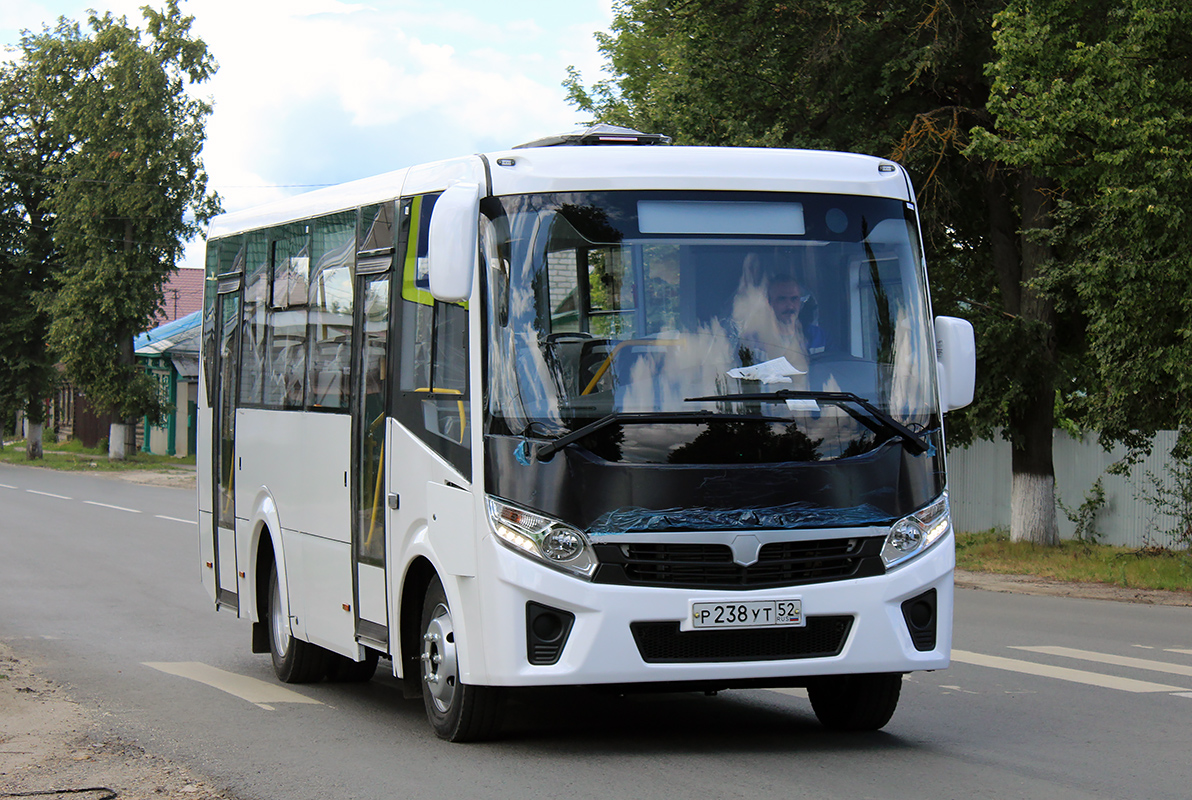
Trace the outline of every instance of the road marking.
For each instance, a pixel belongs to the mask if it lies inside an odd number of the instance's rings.
[[[808,694],[805,688],[794,687],[792,688],[773,688],[769,690],[771,691],[808,700]]]
[[[1055,666],[959,650],[952,650],[952,660],[958,662],[1044,677],[1059,679],[1089,685],[1137,693],[1166,692],[1184,692],[1186,688],[1166,685]]]
[[[133,509],[92,501],[84,501],[82,503],[96,506],[133,513],[143,513],[139,510]]]
[[[50,497],[58,499],[68,500],[72,500],[73,498],[56,494],[29,489],[25,489],[26,492],[31,493],[38,495]]]
[[[1192,649],[1186,649],[1168,648],[1164,651],[1185,655],[1192,655]]]
[[[1085,660],[1119,666],[1192,677],[1192,666],[1101,653],[1057,646],[1015,646],[1011,648],[1039,653]]]
[[[286,703],[323,704],[319,701],[305,696],[279,685],[219,669],[200,662],[142,662],[146,666],[170,674],[199,682],[238,697],[266,710],[274,710],[269,703]]]
[[[163,515],[154,515],[159,519],[176,522],[188,524],[196,524],[196,521],[192,519],[187,519],[177,518],[169,516]]]
[[[0,488],[11,489],[17,489],[18,487],[5,484],[0,484]]]

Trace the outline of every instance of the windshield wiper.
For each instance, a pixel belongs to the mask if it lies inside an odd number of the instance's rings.
[[[594,421],[556,439],[550,441],[538,447],[535,452],[535,457],[540,461],[546,461],[557,452],[567,446],[612,424],[647,424],[657,422],[701,422],[711,419],[740,419],[757,420],[757,416],[735,415],[712,411],[697,411],[693,412],[649,412],[643,413],[615,412]]]
[[[930,451],[930,445],[908,427],[873,405],[866,399],[850,392],[798,391],[785,389],[766,393],[741,393],[685,398],[686,402],[739,401],[750,401],[771,402],[793,400],[812,400],[839,407],[863,425],[876,433],[892,433],[901,438],[906,448],[916,455]],[[864,410],[869,416],[859,413],[854,406]]]

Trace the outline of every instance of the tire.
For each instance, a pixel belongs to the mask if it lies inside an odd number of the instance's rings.
[[[443,739],[454,742],[479,741],[492,738],[500,727],[502,696],[499,688],[468,685],[460,682],[454,625],[445,593],[439,578],[435,576],[428,587],[422,607],[421,632],[422,695],[428,719],[436,735]]]
[[[892,717],[900,696],[902,677],[899,673],[827,676],[814,680],[807,688],[812,707],[819,721],[828,729],[843,731],[876,731],[886,725]]]
[[[372,679],[378,666],[379,652],[369,648],[363,661],[358,662],[344,656],[336,654],[332,655],[327,677],[328,681],[343,683],[364,683]]]
[[[288,618],[282,611],[280,583],[276,563],[271,568],[269,596],[269,640],[273,666],[276,675],[283,683],[305,683],[318,682],[325,677],[330,666],[332,654],[323,648],[294,638],[290,631]]]

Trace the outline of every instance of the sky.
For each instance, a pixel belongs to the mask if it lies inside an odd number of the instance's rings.
[[[195,92],[213,102],[203,157],[212,188],[222,196],[224,211],[240,210],[303,191],[454,156],[499,149],[578,127],[586,117],[567,103],[562,85],[569,64],[579,68],[587,85],[598,79],[602,62],[593,34],[611,26],[613,0],[564,0],[560,2],[506,0],[182,0],[181,10],[195,18],[191,32],[205,41],[220,67],[215,76]],[[30,0],[0,4],[0,45],[17,45],[22,30],[39,31],[64,16],[85,26],[89,10],[110,11],[143,29],[142,5],[164,6],[160,0]],[[182,266],[202,266],[202,241],[191,242]]]

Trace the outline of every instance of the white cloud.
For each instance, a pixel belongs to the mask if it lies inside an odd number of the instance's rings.
[[[183,12],[195,17],[193,32],[205,41],[221,67],[209,83],[197,88],[197,94],[215,102],[203,157],[214,188],[225,198],[225,210],[237,210],[301,191],[302,186],[345,181],[417,163],[505,147],[573,127],[583,116],[566,104],[562,85],[568,64],[579,67],[590,82],[602,65],[592,33],[608,28],[612,17],[611,0],[581,0],[549,5],[523,0],[495,4],[485,0],[368,0],[191,0],[182,4]],[[8,5],[0,14],[0,30],[15,44],[18,27],[37,29],[61,15],[85,22],[89,0],[40,0],[40,4]],[[108,0],[103,6],[139,25],[143,0]],[[192,246],[187,263],[201,265]]]

